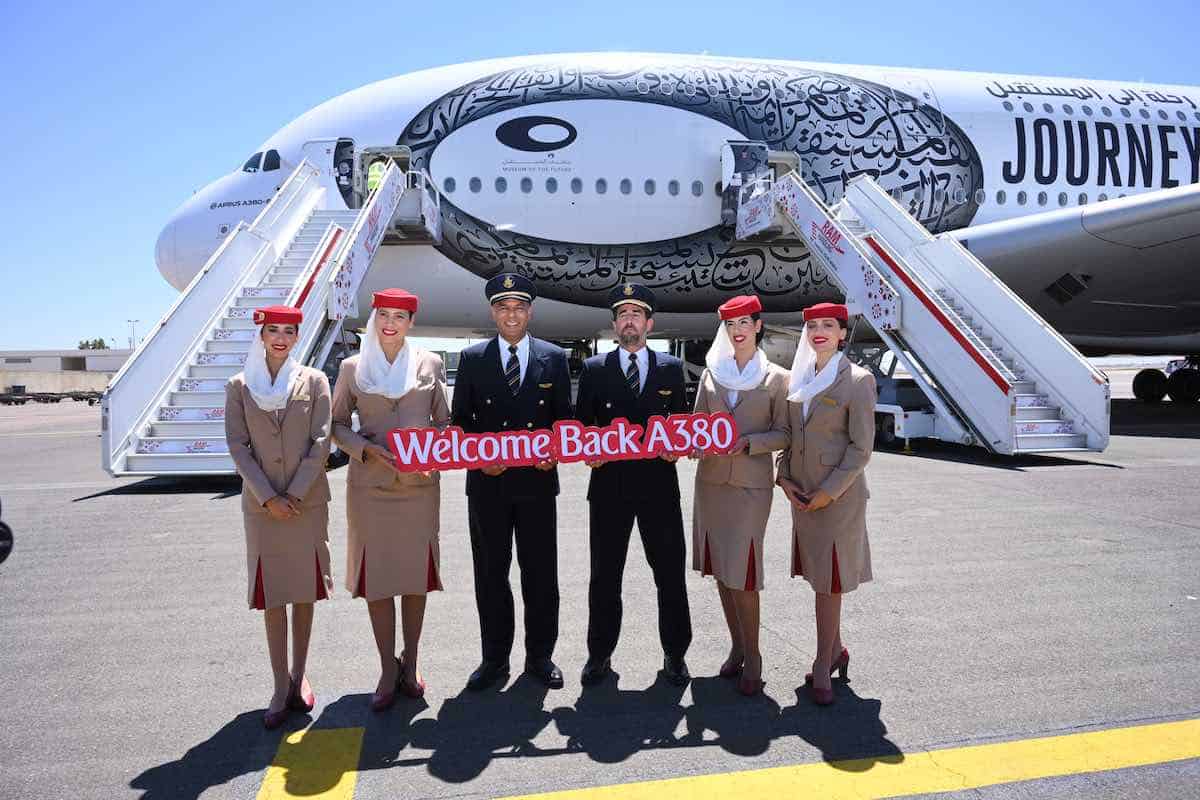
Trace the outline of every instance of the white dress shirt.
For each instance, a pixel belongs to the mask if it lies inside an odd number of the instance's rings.
[[[643,347],[636,352],[632,354],[623,348],[619,348],[621,372],[624,376],[628,373],[630,358],[636,358],[638,367],[639,379],[639,394],[643,391],[647,379],[649,364],[648,348]]]
[[[530,338],[527,333],[517,344],[517,355],[520,371],[520,378],[522,384],[526,373],[529,358],[530,346]],[[504,373],[511,354],[508,349],[511,344],[498,335],[497,340],[499,349],[501,372]]]

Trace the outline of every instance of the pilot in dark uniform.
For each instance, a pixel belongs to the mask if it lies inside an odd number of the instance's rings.
[[[557,575],[556,502],[559,486],[555,465],[549,462],[533,467],[507,468],[500,466],[468,471],[466,486],[477,606],[480,620],[482,661],[467,683],[471,690],[482,690],[509,675],[509,658],[514,638],[514,604],[508,577],[515,537],[525,614],[525,671],[553,688],[562,687],[562,675],[551,659],[558,633],[559,595]],[[526,334],[536,289],[528,279],[516,274],[500,274],[489,280],[485,288],[499,336],[461,351],[452,401],[452,424],[472,433],[551,428],[556,420],[572,418],[568,364],[565,350]]]
[[[661,458],[590,464],[589,504],[591,577],[589,591],[588,660],[581,675],[584,685],[597,684],[611,672],[610,658],[618,641],[622,615],[621,584],[630,536],[636,520],[657,590],[660,638],[665,655],[664,674],[675,685],[684,685],[690,680],[684,657],[692,636],[685,582],[686,547],[675,458]],[[683,364],[678,358],[647,349],[646,336],[653,329],[654,295],[648,288],[628,283],[613,290],[609,297],[619,349],[587,359],[581,376],[577,401],[577,417],[583,424],[605,426],[618,417],[643,426],[650,416],[690,412],[685,395]]]

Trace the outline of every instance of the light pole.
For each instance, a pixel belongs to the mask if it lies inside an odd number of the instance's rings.
[[[138,319],[129,319],[127,321],[130,326],[129,345],[129,349],[133,350],[135,346],[136,336],[135,324],[141,321]]]

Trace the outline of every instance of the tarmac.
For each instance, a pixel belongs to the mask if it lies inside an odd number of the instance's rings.
[[[833,708],[814,707],[801,688],[815,642],[811,590],[789,576],[789,509],[777,495],[767,536],[762,606],[765,695],[748,700],[715,673],[729,646],[713,582],[688,571],[694,640],[687,657],[695,680],[684,690],[662,681],[653,583],[635,535],[625,577],[625,621],[614,663],[619,679],[583,691],[578,676],[586,657],[587,549],[586,466],[562,467],[558,543],[562,609],[556,660],[566,675],[566,688],[551,691],[519,675],[520,626],[512,682],[478,695],[464,689],[479,654],[462,472],[445,475],[442,499],[442,592],[430,596],[421,656],[428,695],[377,715],[367,709],[378,669],[365,608],[345,592],[345,469],[333,470],[330,520],[336,595],[318,606],[309,670],[319,706],[275,733],[260,724],[271,683],[260,614],[246,610],[246,567],[236,480],[110,479],[99,466],[99,409],[76,403],[0,408],[0,499],[16,545],[0,572],[0,798],[477,798],[564,791],[563,797],[758,796],[933,796],[987,798],[1196,798],[1200,790],[1200,407],[1136,404],[1128,390],[1133,372],[1113,371],[1113,439],[1105,453],[1003,459],[976,449],[918,443],[915,455],[877,451],[868,469],[871,496],[868,512],[875,580],[845,598],[842,629],[853,660]],[[681,462],[685,522],[690,523],[694,464]]]

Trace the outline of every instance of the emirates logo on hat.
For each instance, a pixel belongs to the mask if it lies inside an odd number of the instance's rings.
[[[502,282],[503,288],[510,289],[514,286],[514,282],[511,276],[506,276],[505,280]]]
[[[634,295],[634,287],[630,284],[627,283],[624,288],[624,295],[628,297]]]
[[[260,310],[255,310],[253,314],[253,323],[259,325],[263,324],[265,317],[265,313]]]

